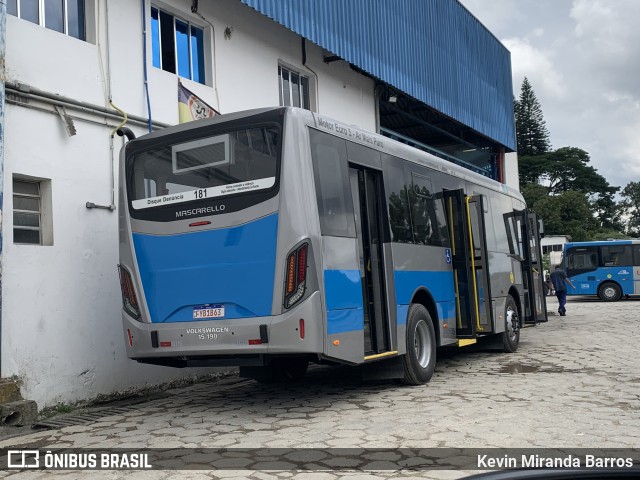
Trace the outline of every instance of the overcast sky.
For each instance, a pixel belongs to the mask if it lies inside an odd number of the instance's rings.
[[[553,148],[568,146],[582,148],[590,154],[592,164],[612,185],[624,187],[629,181],[640,181],[640,0],[460,0],[511,52],[514,95],[518,98],[523,78],[528,78],[541,105]]]

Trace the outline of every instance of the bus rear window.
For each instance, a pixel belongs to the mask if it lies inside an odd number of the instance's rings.
[[[148,150],[135,154],[128,170],[129,197],[133,210],[140,211],[157,207],[196,201],[204,201],[235,194],[248,193],[271,189],[276,183],[280,143],[280,130],[274,126],[240,130],[164,146]]]

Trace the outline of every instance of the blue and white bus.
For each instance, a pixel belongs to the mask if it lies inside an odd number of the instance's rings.
[[[567,243],[564,245],[563,266],[566,273],[576,288],[568,290],[567,295],[597,295],[602,301],[617,301],[623,296],[627,297],[634,294],[640,294],[640,240],[610,240],[608,241],[578,242]]]
[[[490,335],[508,352],[516,351],[524,322],[546,321],[536,218],[528,212],[520,194],[500,183],[406,145],[302,109],[272,108],[225,115],[168,128],[136,139],[129,130],[119,132],[131,138],[121,153],[119,207],[120,277],[123,301],[123,327],[128,356],[140,362],[177,367],[193,366],[238,365],[243,376],[261,379],[295,379],[304,374],[309,363],[367,365],[368,374],[400,379],[409,384],[425,384],[433,374],[437,346],[465,346]]]

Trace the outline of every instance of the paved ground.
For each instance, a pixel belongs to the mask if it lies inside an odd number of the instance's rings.
[[[252,381],[201,384],[170,392],[169,397],[138,405],[119,415],[104,417],[92,423],[22,436],[0,442],[0,448],[31,447],[58,447],[130,448],[151,447],[300,448],[358,447],[375,448],[484,447],[640,447],[640,363],[636,352],[640,334],[640,300],[630,300],[609,304],[585,298],[569,300],[567,317],[552,316],[549,323],[523,330],[519,352],[510,354],[482,351],[460,350],[440,357],[433,380],[427,386],[405,387],[390,383],[361,383],[348,368],[317,368],[302,383],[288,386],[262,385]],[[367,471],[334,470],[321,472],[259,471],[261,458],[236,454],[234,459],[222,457],[216,466],[239,468],[213,471],[91,472],[91,478],[241,478],[313,480],[343,478],[358,480],[403,477],[450,479],[463,477],[467,472],[447,470],[413,471],[376,471],[376,462],[385,460],[376,456]],[[335,458],[318,456],[318,465],[348,468],[350,463],[335,450]],[[13,473],[0,471],[0,478],[40,478],[41,472]],[[54,472],[65,478],[85,478],[82,472]],[[556,299],[550,299],[549,311],[557,309]]]

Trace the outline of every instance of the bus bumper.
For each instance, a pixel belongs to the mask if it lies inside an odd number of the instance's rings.
[[[123,332],[128,357],[142,362],[179,366],[198,365],[197,361],[214,360],[202,363],[209,365],[226,365],[259,364],[265,355],[296,355],[319,354],[323,353],[324,333],[320,292],[315,292],[298,306],[277,316],[258,317],[186,322],[158,323],[142,323],[132,319],[123,312]],[[304,320],[304,332],[301,331],[301,320]],[[155,361],[152,359],[164,359],[168,361]],[[194,360],[182,365],[189,359]],[[172,357],[176,362],[169,361]]]

